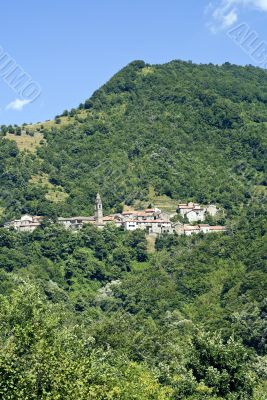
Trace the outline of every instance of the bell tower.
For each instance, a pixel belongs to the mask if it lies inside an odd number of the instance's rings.
[[[102,201],[99,193],[97,193],[95,204],[95,220],[97,225],[99,225],[103,224],[103,210]]]

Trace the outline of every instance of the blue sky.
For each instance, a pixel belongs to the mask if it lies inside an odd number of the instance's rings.
[[[256,39],[263,42],[267,41],[267,0],[130,0],[48,0],[41,2],[30,0],[1,3],[0,45],[2,49],[2,55],[12,57],[17,66],[27,74],[41,89],[39,97],[31,102],[5,81],[0,72],[0,124],[17,124],[41,121],[52,118],[64,110],[75,107],[87,98],[121,68],[130,62],[137,59],[152,63],[163,63],[175,59],[191,60],[198,63],[213,63],[220,64],[226,61],[233,63],[259,65],[259,60],[252,56],[250,50],[239,45],[226,33],[243,23],[257,35]]]

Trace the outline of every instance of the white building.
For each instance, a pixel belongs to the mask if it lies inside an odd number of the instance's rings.
[[[205,214],[209,214],[213,217],[217,214],[218,210],[216,206],[216,205],[211,204],[207,206],[201,206],[197,203],[189,202],[190,203],[186,203],[178,204],[177,211],[183,218],[187,218],[189,222],[189,223],[196,222],[200,222],[205,220]]]
[[[67,229],[77,230],[81,229],[84,224],[93,223],[95,223],[95,218],[93,217],[85,217],[80,216],[76,217],[69,217],[65,218],[59,217],[58,219],[58,223],[62,225]]]
[[[188,203],[186,204],[179,204],[177,210],[177,211],[183,218],[187,218],[189,222],[193,222],[204,221],[205,219],[205,209],[198,204],[196,203]]]
[[[43,217],[39,216],[23,215],[20,219],[14,220],[6,224],[5,225],[6,228],[13,228],[18,231],[23,232],[30,232],[34,231],[37,227],[41,225],[41,220],[42,222]]]
[[[207,224],[200,224],[198,225],[184,225],[183,228],[183,234],[187,236],[190,236],[194,234],[205,233],[203,234],[212,233],[217,233],[224,232],[226,231],[226,227],[222,226],[211,226]]]
[[[208,224],[199,224],[198,227],[199,225],[200,232],[207,233],[210,231],[210,225]]]
[[[193,226],[189,225],[184,225],[184,235],[187,236],[191,236],[193,234],[198,234],[200,233],[200,229],[198,225]]]
[[[205,219],[205,212],[203,208],[199,207],[195,207],[195,208],[189,211],[185,214],[185,218],[186,216],[189,222],[193,222],[204,221]]]
[[[144,230],[149,234],[175,233],[173,232],[175,231],[172,226],[171,222],[159,219],[155,220],[148,219],[146,220],[141,220],[135,219],[137,220],[126,220],[124,223],[124,228],[125,230],[134,231],[138,229]]]
[[[138,211],[134,210],[130,211],[126,211],[121,214],[122,217],[124,221],[136,219],[134,220],[152,220],[159,219],[161,212],[162,211],[156,208],[154,209],[149,209]]]

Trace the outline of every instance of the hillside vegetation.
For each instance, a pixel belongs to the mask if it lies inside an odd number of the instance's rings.
[[[156,195],[165,195],[176,200],[193,200],[201,203],[216,202],[222,205],[231,213],[253,196],[254,187],[267,185],[263,167],[266,161],[267,97],[267,71],[252,67],[240,67],[226,63],[222,66],[198,65],[177,61],[162,65],[149,66],[141,61],[135,61],[122,70],[88,100],[67,116],[57,117],[55,122],[36,125],[36,135],[42,133],[45,139],[37,150],[37,154],[27,155],[19,154],[13,143],[2,142],[0,158],[4,159],[1,186],[9,189],[10,197],[0,193],[1,206],[6,208],[7,215],[24,212],[49,215],[53,211],[71,215],[92,212],[95,193],[100,190],[106,207],[116,210],[122,202],[130,204],[137,200],[149,201],[149,191],[152,187]],[[43,189],[31,181],[31,176],[48,174],[51,183],[62,187],[68,196],[55,208]],[[29,128],[32,135],[34,125]]]
[[[22,147],[24,133],[17,132],[16,141],[2,130],[0,149],[0,215],[2,222],[26,212],[45,215],[42,225],[32,233],[20,233],[0,227],[0,398],[4,400],[37,399],[84,400],[266,400],[267,386],[267,298],[266,181],[267,71],[252,67],[201,65],[176,61],[163,65],[148,65],[138,60],[127,66],[76,109],[47,123],[23,127],[31,135],[43,135],[33,150]],[[76,234],[50,222],[58,215],[92,214],[96,191],[101,192],[106,211],[152,203],[171,213],[178,201],[214,202],[222,207],[227,233],[190,236],[164,235],[148,241],[143,231],[127,232],[108,224],[102,231],[89,223]]]

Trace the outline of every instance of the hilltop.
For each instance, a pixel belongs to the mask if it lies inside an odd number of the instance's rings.
[[[54,213],[68,215],[92,213],[92,206],[95,195],[99,190],[109,211],[120,210],[123,204],[147,204],[163,200],[172,205],[178,201],[194,201],[202,203],[218,203],[232,214],[254,196],[255,191],[265,193],[266,181],[264,177],[267,119],[267,71],[250,66],[242,67],[226,63],[222,66],[204,65],[175,61],[162,65],[149,65],[141,61],[134,61],[124,68],[76,109],[64,112],[53,121],[21,127],[23,135],[8,135],[2,143],[0,154],[2,161],[1,186],[5,188],[0,195],[0,205],[8,216],[25,212],[47,215]]]

